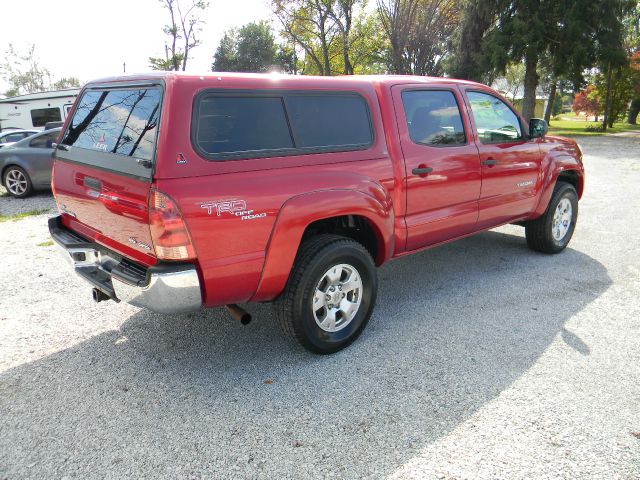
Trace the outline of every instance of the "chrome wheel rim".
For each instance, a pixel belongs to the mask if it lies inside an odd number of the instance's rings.
[[[570,200],[566,198],[562,198],[558,204],[554,213],[552,225],[552,233],[553,237],[556,241],[560,241],[564,239],[570,227],[572,219],[572,206]]]
[[[355,267],[348,264],[339,264],[332,267],[323,274],[315,289],[312,299],[312,311],[317,325],[326,332],[336,332],[348,326],[359,310],[362,299],[363,285],[361,276]]]
[[[16,195],[20,195],[24,194],[27,190],[28,185],[28,181],[26,176],[22,171],[15,169],[11,169],[7,174],[5,178],[5,185],[7,189],[11,194]]]

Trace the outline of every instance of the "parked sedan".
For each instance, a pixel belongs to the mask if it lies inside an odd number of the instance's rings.
[[[6,147],[35,134],[40,132],[36,130],[30,130],[12,129],[0,132],[0,149]]]
[[[10,146],[0,150],[0,168],[2,184],[13,197],[22,198],[29,196],[36,190],[49,188],[51,181],[52,157],[52,146],[62,129],[58,128],[42,132],[17,142]]]

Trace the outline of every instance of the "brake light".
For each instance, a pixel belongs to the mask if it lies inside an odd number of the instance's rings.
[[[149,219],[151,236],[157,258],[164,260],[186,260],[195,258],[195,252],[188,229],[180,212],[174,201],[164,193],[152,189],[150,194],[149,203]]]

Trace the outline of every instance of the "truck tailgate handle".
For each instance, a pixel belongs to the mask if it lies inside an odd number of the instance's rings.
[[[417,175],[425,175],[432,172],[433,170],[433,168],[429,167],[418,167],[420,168],[416,168],[412,169],[412,174]]]
[[[98,191],[102,190],[101,189],[101,183],[98,179],[90,177],[84,177],[83,182],[85,186],[89,188]]]
[[[493,159],[487,159],[481,162],[483,163],[481,164],[491,166],[498,164],[497,160]]]

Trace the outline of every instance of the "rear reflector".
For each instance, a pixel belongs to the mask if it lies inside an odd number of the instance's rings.
[[[151,235],[156,255],[158,259],[167,260],[187,260],[195,258],[195,252],[188,229],[180,212],[176,204],[165,194],[156,190],[152,189],[150,194],[149,203],[149,219]]]

